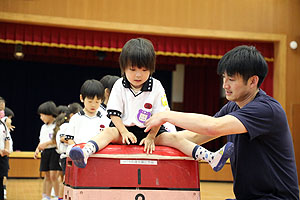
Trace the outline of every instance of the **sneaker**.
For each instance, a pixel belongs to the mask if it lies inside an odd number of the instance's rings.
[[[215,162],[212,162],[211,165],[214,171],[219,172],[217,171],[221,170],[226,163],[226,162],[233,152],[234,148],[234,144],[231,142],[227,142],[216,154],[214,160]],[[216,161],[218,163],[215,163]]]
[[[87,163],[87,156],[85,156],[85,155],[81,148],[76,146],[77,147],[73,147],[70,151],[69,155],[72,160],[74,163],[78,168],[85,168]]]

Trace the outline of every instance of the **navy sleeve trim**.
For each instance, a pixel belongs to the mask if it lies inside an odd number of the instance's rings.
[[[108,110],[107,112],[107,116],[110,120],[110,116],[117,116],[121,118],[121,114],[123,114],[119,111],[115,110]]]

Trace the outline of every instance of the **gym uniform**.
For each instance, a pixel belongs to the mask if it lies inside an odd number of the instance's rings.
[[[60,141],[60,138],[66,135],[66,132],[68,128],[69,124],[70,123],[66,122],[62,124],[61,124],[60,128],[56,135],[57,152],[60,154],[59,162],[63,172],[63,174],[65,174],[66,160],[66,156],[67,158],[66,151],[68,146],[69,145],[65,143]]]
[[[50,144],[52,145],[49,145],[43,150],[41,154],[41,158],[40,171],[54,171],[58,170],[61,171],[61,168],[59,164],[59,155],[56,150],[56,145],[54,144]],[[39,140],[40,138],[40,143],[44,143],[49,141],[52,140],[53,136],[53,130],[55,127],[55,123],[51,123],[53,124],[44,124],[41,128],[40,135]]]
[[[150,118],[150,116],[156,113],[164,111],[169,110],[168,102],[166,96],[165,91],[159,80],[151,77],[146,81],[139,92],[133,91],[129,82],[126,77],[124,77],[117,80],[113,86],[107,106],[108,117],[112,116],[117,116],[121,118],[123,123],[128,130],[134,134],[137,138],[137,144],[144,138],[149,134],[144,132],[145,126],[144,124],[146,120]],[[163,132],[167,132],[166,128],[162,125],[159,130],[157,136]]]
[[[105,129],[103,128],[109,127],[109,125],[111,121],[108,117],[104,115],[98,110],[95,116],[91,117],[87,116],[83,110],[82,110],[71,117],[69,124],[66,136],[72,138],[76,144],[88,142],[91,138],[95,136]]]

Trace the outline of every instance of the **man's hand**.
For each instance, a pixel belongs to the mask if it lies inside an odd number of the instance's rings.
[[[135,142],[136,144],[137,140],[136,136],[132,133],[128,131],[127,131],[120,133],[122,137],[122,143],[125,144],[125,143],[129,145],[130,143],[130,142],[134,144]]]
[[[153,137],[153,135],[148,134],[146,138],[142,139],[139,145],[143,145],[144,143],[144,151],[148,154],[150,153],[151,155],[154,150],[155,152],[155,141],[154,143],[155,137]]]
[[[145,124],[146,128],[144,131],[144,132],[148,132],[150,130],[154,127],[159,127],[166,122],[163,119],[163,114],[164,116],[165,112],[159,112],[161,113],[157,113],[152,116],[147,120],[146,120]]]

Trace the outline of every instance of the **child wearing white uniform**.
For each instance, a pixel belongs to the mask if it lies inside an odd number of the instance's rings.
[[[81,105],[78,103],[72,103],[67,106],[64,110],[64,112],[59,115],[56,119],[56,125],[54,129],[54,133],[57,147],[57,151],[60,155],[59,163],[62,169],[62,173],[60,175],[62,180],[60,183],[59,191],[58,196],[58,200],[63,200],[64,188],[63,182],[65,178],[66,158],[67,158],[66,151],[68,146],[68,142],[65,135],[66,135],[69,124],[69,122],[72,116],[77,113],[82,109]]]
[[[92,79],[85,81],[81,88],[80,93],[80,99],[84,104],[84,109],[74,115],[71,119],[69,123],[68,128],[66,135],[68,139],[69,149],[75,144],[81,143],[85,143],[95,136],[99,134],[104,128],[109,127],[110,119],[99,111],[99,107],[102,101],[103,97],[104,89],[101,83],[97,80]],[[68,154],[68,149],[67,152]]]
[[[164,89],[159,81],[151,76],[155,69],[155,52],[152,43],[145,39],[139,38],[128,41],[124,46],[120,55],[120,66],[123,78],[118,80],[113,87],[107,108],[107,112],[113,123],[114,127],[108,128],[88,142],[82,149],[79,147],[73,147],[70,152],[70,157],[76,166],[82,168],[86,166],[88,157],[92,154],[103,148],[111,142],[119,144],[135,144],[144,145],[144,151],[151,154],[155,149],[155,144],[160,145],[167,145],[178,149],[187,155],[196,158],[194,155],[195,150],[191,149],[186,149],[184,143],[169,143],[172,139],[172,134],[163,134],[168,132],[163,125],[158,127],[153,127],[149,132],[145,133],[145,122],[152,115],[159,112],[170,110]],[[222,168],[228,158],[232,152],[232,143],[228,143],[220,150],[225,153],[218,157],[219,152],[213,153],[199,146],[203,151],[209,155],[206,161],[210,163],[217,162],[218,168],[212,167],[216,169]],[[187,139],[185,142],[190,143]]]
[[[59,164],[59,155],[56,151],[56,145],[53,139],[53,135],[54,131],[53,130],[55,126],[55,118],[57,115],[57,107],[53,101],[48,101],[41,104],[38,109],[38,114],[40,115],[40,119],[45,123],[41,127],[39,139],[40,141],[37,147],[34,156],[35,160],[39,152],[42,151],[41,156],[40,171],[45,173],[45,176],[43,186],[43,200],[49,200],[51,196],[51,189],[53,185],[55,192],[55,194],[58,194],[59,186],[58,172],[62,170]]]
[[[5,102],[4,98],[0,97],[0,200],[6,199],[6,195],[4,192],[5,190],[3,182],[5,175],[7,178],[9,166],[8,156],[12,149],[10,149],[11,147],[11,138],[8,127],[6,126],[5,121],[5,111],[4,113],[5,107]]]

